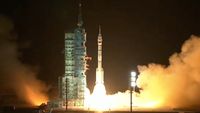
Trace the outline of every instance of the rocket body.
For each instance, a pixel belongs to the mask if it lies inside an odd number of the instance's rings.
[[[104,83],[104,72],[102,64],[102,43],[103,39],[102,41],[101,29],[99,25],[99,32],[97,41],[98,45],[98,59],[97,57],[98,61],[98,65],[96,69],[96,83],[93,91],[93,95],[95,95],[95,97],[102,98],[99,102],[99,100],[95,103],[101,103],[104,98],[106,94],[106,91]]]
[[[104,71],[102,65],[102,41],[103,41],[101,33],[101,29],[99,26],[99,32],[97,41],[98,45],[98,67],[96,69],[96,84],[104,84]]]

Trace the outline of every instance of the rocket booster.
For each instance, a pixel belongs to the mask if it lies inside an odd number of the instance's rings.
[[[96,69],[96,84],[104,84],[104,71],[102,65],[102,40],[103,42],[101,32],[101,28],[99,25],[99,32],[97,41],[98,45],[98,67]]]

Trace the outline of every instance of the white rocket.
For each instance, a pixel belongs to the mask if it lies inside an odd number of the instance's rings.
[[[99,32],[97,41],[98,45],[98,67],[96,69],[96,84],[104,84],[104,71],[102,65],[102,40],[103,42],[101,32],[101,28],[99,25]]]

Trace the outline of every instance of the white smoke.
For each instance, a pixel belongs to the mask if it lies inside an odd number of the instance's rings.
[[[200,107],[200,37],[195,36],[191,36],[191,38],[186,41],[185,42],[182,47],[180,53],[174,53],[169,59],[169,65],[167,66],[162,65],[158,64],[150,64],[147,66],[138,66],[140,73],[138,80],[138,86],[142,88],[143,88],[140,95],[141,98],[146,98],[148,102],[149,101],[156,100],[154,101],[159,101],[160,106],[167,106],[173,108],[196,108]]]

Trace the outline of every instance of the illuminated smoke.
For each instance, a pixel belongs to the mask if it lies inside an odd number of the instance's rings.
[[[143,89],[140,95],[141,98],[146,99],[146,101],[155,101],[159,102],[160,106],[167,106],[173,108],[198,108],[200,105],[200,38],[196,36],[191,36],[191,38],[184,43],[181,49],[181,53],[174,53],[169,59],[169,65],[167,66],[162,65],[158,64],[150,64],[147,66],[138,66],[140,73],[139,77],[138,82],[139,87],[143,88]]]
[[[139,71],[140,73],[139,77],[137,81],[137,85],[143,89],[138,93],[133,93],[133,106],[137,106],[132,109],[150,108],[151,109],[157,108],[155,109],[161,108],[168,109],[179,108],[183,108],[198,109],[200,106],[200,37],[195,36],[191,36],[191,38],[184,43],[181,49],[181,53],[174,53],[169,59],[169,64],[168,66],[157,64],[152,63],[147,66],[138,66]],[[92,106],[88,106],[93,109],[100,110],[129,110],[130,102],[130,91],[128,90],[125,92],[119,92],[115,94],[111,95],[104,95],[103,97],[93,94],[96,92],[101,92],[101,88],[96,88],[90,98],[88,103],[96,103]],[[99,108],[99,104],[104,106]]]
[[[35,77],[36,72],[35,72],[27,65],[21,63],[19,59],[20,52],[19,54],[17,45],[16,40],[16,38],[13,31],[13,25],[11,21],[5,17],[4,16],[0,16],[0,71],[1,77],[0,75],[1,83],[5,86],[15,91],[16,95],[23,101],[33,105],[38,105],[42,103],[43,102],[47,102],[48,99],[44,92],[48,91],[45,88],[47,87],[42,82]]]

